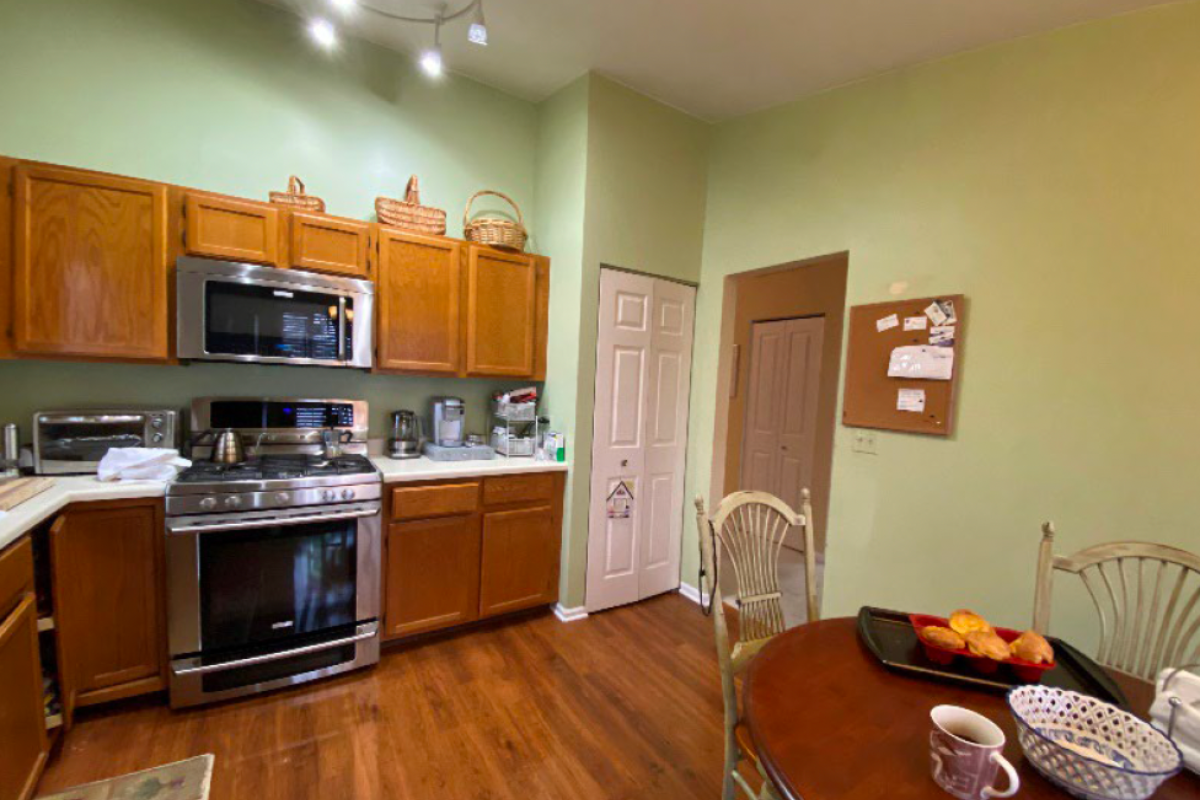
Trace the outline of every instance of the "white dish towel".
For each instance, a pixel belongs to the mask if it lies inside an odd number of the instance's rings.
[[[100,481],[131,481],[148,480],[165,482],[174,479],[181,470],[190,466],[192,462],[181,457],[175,449],[149,448],[110,448],[99,463],[97,476]]]
[[[1172,679],[1169,687],[1164,689],[1165,680],[1176,670],[1170,668],[1159,672],[1156,683],[1156,697],[1150,710],[1153,725],[1163,732],[1167,731],[1172,710],[1168,700],[1173,696],[1183,701],[1177,712],[1172,739],[1182,752],[1187,768],[1200,774],[1200,676],[1186,670],[1180,672]]]

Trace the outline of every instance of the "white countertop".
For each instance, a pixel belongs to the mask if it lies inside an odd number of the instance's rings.
[[[119,499],[129,499],[164,496],[166,484],[150,481],[126,482],[102,482],[91,476],[66,476],[56,478],[53,486],[6,513],[0,512],[0,551],[70,503]],[[499,457],[489,460],[454,462],[436,462],[424,457],[407,460],[395,460],[382,456],[372,456],[371,460],[382,474],[384,483],[408,482],[451,478],[525,473],[566,471],[570,464],[521,458],[510,459]]]
[[[165,494],[165,483],[151,481],[123,482],[101,482],[93,476],[65,476],[56,478],[53,486],[0,516],[0,549],[6,547],[34,527],[71,503],[104,500],[160,497]]]
[[[464,477],[566,471],[570,464],[563,462],[539,461],[530,458],[507,458],[498,456],[492,459],[452,462],[434,461],[424,456],[414,459],[396,460],[383,456],[371,456],[371,460],[383,475],[383,483],[409,482]]]

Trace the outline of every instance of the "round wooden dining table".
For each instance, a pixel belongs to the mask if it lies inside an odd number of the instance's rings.
[[[1069,795],[1049,783],[1023,758],[1005,696],[983,690],[897,673],[882,666],[859,640],[855,618],[837,618],[800,626],[777,636],[754,659],[747,674],[743,693],[745,718],[763,768],[787,800],[905,800],[914,799],[945,800],[948,796],[931,780],[929,762],[930,709],[939,704],[958,704],[983,714],[1002,727],[1008,740],[1004,754],[1017,769],[1022,783],[1018,798],[1065,798]],[[1154,796],[1156,800],[1200,799],[1200,778],[1186,771],[1166,782]],[[1115,675],[1134,711],[1144,717],[1154,690],[1147,683]],[[1004,789],[1007,781],[1001,774],[997,788]]]

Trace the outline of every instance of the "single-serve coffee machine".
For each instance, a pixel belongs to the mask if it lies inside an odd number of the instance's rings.
[[[464,402],[461,398],[453,397],[439,397],[433,399],[433,427],[432,438],[435,443],[442,447],[462,447],[465,442],[465,413]]]

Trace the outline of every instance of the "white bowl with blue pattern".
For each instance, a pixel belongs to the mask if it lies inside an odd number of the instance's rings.
[[[1182,756],[1173,742],[1145,721],[1108,703],[1076,692],[1033,684],[1012,689],[1008,694],[1008,703],[1018,726],[1018,739],[1027,759],[1047,779],[1074,796],[1091,800],[1139,800],[1150,797],[1164,781],[1178,773],[1182,767]]]

